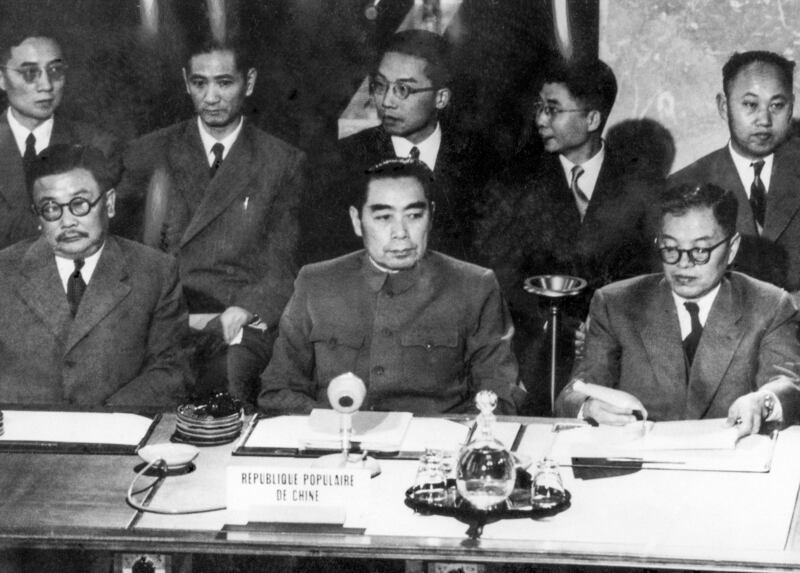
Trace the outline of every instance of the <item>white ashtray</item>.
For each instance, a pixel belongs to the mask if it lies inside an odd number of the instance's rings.
[[[161,443],[146,446],[139,449],[138,454],[144,461],[150,463],[160,459],[166,463],[168,470],[178,470],[186,467],[198,456],[200,451],[197,447],[187,444]]]

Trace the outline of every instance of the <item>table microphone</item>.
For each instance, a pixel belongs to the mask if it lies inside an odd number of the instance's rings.
[[[354,469],[361,468],[369,470],[372,477],[376,476],[381,472],[380,467],[375,459],[364,454],[351,454],[352,415],[359,410],[366,396],[366,387],[363,381],[351,372],[347,372],[336,377],[330,381],[327,390],[327,396],[332,408],[340,414],[340,435],[342,443],[342,452],[323,456],[315,460],[314,467],[335,468],[349,468]]]

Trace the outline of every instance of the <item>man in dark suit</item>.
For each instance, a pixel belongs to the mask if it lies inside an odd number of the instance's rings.
[[[726,271],[739,249],[740,237],[736,231],[737,201],[732,192],[710,184],[676,186],[664,195],[658,245],[664,273],[641,276],[613,284],[596,291],[591,307],[585,354],[574,374],[574,379],[627,392],[627,404],[590,397],[568,385],[559,397],[558,415],[569,416],[581,415],[601,423],[617,424],[633,421],[632,409],[643,409],[651,419],[666,420],[728,417],[729,423],[740,422],[742,435],[758,431],[763,420],[779,421],[786,425],[796,422],[800,413],[800,390],[797,377],[786,376],[786,367],[795,368],[800,360],[800,344],[797,337],[798,313],[789,295],[781,289],[739,273]]]
[[[717,105],[720,116],[728,123],[730,138],[728,145],[705,156],[670,177],[670,184],[711,182],[735,193],[739,203],[737,230],[743,238],[735,264],[736,269],[794,292],[800,289],[800,142],[789,139],[793,107],[793,73],[795,64],[772,52],[753,51],[734,54],[723,67],[723,93],[717,94]]]
[[[199,375],[197,391],[201,394],[228,388],[236,397],[254,401],[255,381],[267,363],[279,317],[292,292],[298,231],[297,209],[306,184],[306,162],[304,153],[253,126],[241,115],[245,98],[253,92],[257,74],[242,47],[234,42],[225,43],[211,42],[193,49],[183,71],[187,91],[195,106],[197,117],[151,133],[132,143],[124,155],[125,170],[119,192],[125,199],[142,201],[146,196],[143,240],[177,257],[193,329],[196,369]]]
[[[0,49],[0,88],[8,99],[8,109],[0,115],[0,249],[22,239],[37,236],[37,221],[28,208],[29,200],[25,177],[25,168],[40,151],[52,144],[63,143],[76,143],[94,146],[110,156],[115,154],[117,143],[115,138],[86,123],[71,121],[55,115],[63,96],[67,66],[58,43],[52,38],[19,34],[8,39]]]
[[[476,249],[481,253],[480,262],[496,272],[517,328],[515,347],[520,363],[521,377],[533,399],[533,413],[543,414],[552,410],[546,386],[549,369],[549,353],[544,344],[543,318],[535,297],[523,290],[524,279],[532,275],[567,274],[585,278],[589,284],[583,295],[567,301],[562,310],[569,328],[561,337],[558,379],[565,383],[572,366],[574,329],[585,317],[590,296],[595,289],[612,281],[650,271],[654,263],[651,244],[654,236],[652,206],[656,195],[654,184],[627,176],[624,165],[604,143],[601,134],[615,99],[617,86],[613,71],[601,60],[570,63],[557,62],[545,71],[535,108],[537,127],[546,151],[532,164],[522,163],[506,172],[490,186],[486,207],[479,225]]]
[[[352,370],[368,387],[363,409],[407,411],[420,415],[475,411],[474,397],[478,390],[491,389],[498,395],[499,412],[513,414],[517,367],[511,349],[513,327],[493,272],[427,249],[427,239],[432,225],[430,203],[431,171],[417,159],[391,159],[374,166],[362,180],[362,194],[349,209],[352,226],[365,248],[338,258],[306,266],[299,272],[294,293],[282,317],[274,356],[263,376],[259,408],[272,413],[308,413],[315,407],[330,408],[326,391],[332,378]]]
[[[496,152],[478,137],[459,133],[454,126],[440,121],[452,98],[448,68],[449,48],[446,38],[424,30],[404,30],[389,39],[377,68],[370,76],[370,93],[382,124],[343,139],[340,143],[338,160],[329,168],[323,196],[316,199],[312,209],[314,215],[303,234],[310,239],[308,261],[328,258],[358,249],[360,244],[349,230],[349,222],[345,214],[354,194],[359,194],[358,183],[365,169],[383,160],[399,157],[415,157],[424,162],[434,173],[436,180],[433,196],[435,225],[431,237],[431,247],[461,259],[473,260],[472,236],[475,211],[485,184],[500,162]]]
[[[108,234],[109,219],[115,215],[115,192],[112,186],[119,172],[98,149],[60,144],[44,150],[31,164],[32,199],[27,202],[38,216],[42,236],[36,239],[26,239],[0,252],[0,305],[4,322],[0,334],[0,402],[19,404],[146,407],[160,409],[178,404],[185,394],[188,365],[179,344],[188,331],[188,314],[179,283],[177,266],[173,258],[146,247]]]

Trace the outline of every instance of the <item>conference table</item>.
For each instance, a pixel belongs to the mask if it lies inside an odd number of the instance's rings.
[[[259,523],[252,526],[233,526],[227,510],[185,515],[163,515],[137,511],[126,503],[126,492],[142,461],[135,455],[0,452],[0,548],[83,549],[103,551],[190,554],[278,555],[461,562],[470,563],[490,562],[740,571],[784,571],[800,569],[800,542],[798,500],[800,474],[800,426],[783,430],[776,442],[770,472],[752,473],[644,469],[621,476],[579,480],[567,466],[561,472],[565,487],[571,494],[571,506],[561,513],[546,518],[503,520],[487,524],[478,539],[469,538],[465,524],[451,517],[418,514],[404,504],[405,491],[413,482],[419,461],[380,459],[381,475],[369,481],[369,513],[363,528],[295,523]],[[186,507],[224,505],[227,466],[304,467],[313,462],[310,458],[233,456],[234,444],[202,448],[193,471],[163,479],[144,501],[157,506]],[[544,444],[555,419],[511,418],[526,425],[531,444]],[[176,416],[162,415],[147,442],[168,442],[175,429]]]

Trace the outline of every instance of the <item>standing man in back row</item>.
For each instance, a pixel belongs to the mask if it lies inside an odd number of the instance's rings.
[[[322,188],[326,194],[314,202],[307,235],[311,240],[309,260],[319,260],[353,251],[361,246],[352,233],[346,213],[353,197],[360,193],[358,186],[366,169],[384,160],[409,157],[419,159],[433,171],[435,178],[432,200],[435,205],[434,217],[436,221],[431,239],[432,248],[460,259],[473,260],[472,236],[475,211],[485,184],[500,162],[493,150],[480,139],[457,132],[455,125],[441,121],[452,99],[449,67],[450,49],[446,38],[432,32],[414,29],[397,33],[389,39],[377,68],[372,72],[369,82],[370,94],[381,124],[343,139],[339,145],[339,160],[329,172],[329,180]]]
[[[125,170],[119,192],[123,200],[145,203],[144,240],[177,257],[189,311],[198,395],[228,388],[235,397],[254,400],[255,382],[267,364],[279,318],[292,292],[298,231],[297,208],[306,184],[306,161],[303,152],[253,126],[243,115],[244,99],[253,93],[257,74],[241,44],[210,41],[191,50],[182,74],[198,116],[144,136],[131,144],[124,156]]]
[[[58,43],[51,37],[32,35],[24,33],[4,34],[0,42],[0,89],[6,96],[8,107],[0,116],[0,249],[23,239],[36,236],[38,221],[28,208],[30,203],[26,181],[26,171],[38,153],[52,144],[78,144],[89,145],[109,156],[116,154],[117,142],[114,137],[86,123],[71,121],[55,114],[62,100],[66,79],[67,64]]]
[[[703,157],[670,177],[670,185],[711,183],[734,192],[739,204],[736,228],[742,238],[738,256],[734,264],[736,269],[796,293],[800,288],[800,174],[800,143],[790,138],[793,104],[793,73],[795,64],[775,53],[763,51],[751,51],[734,54],[723,67],[723,93],[717,94],[717,105],[720,116],[729,124],[730,140],[726,146]]]
[[[587,280],[589,287],[579,296],[571,299],[561,308],[571,331],[562,333],[561,352],[558,360],[560,381],[565,382],[573,364],[573,329],[585,318],[592,292],[610,282],[648,272],[655,264],[653,254],[655,188],[651,184],[631,175],[623,162],[601,137],[616,97],[617,85],[613,70],[601,60],[571,62],[556,61],[545,70],[536,101],[530,102],[535,114],[536,124],[545,151],[533,164],[518,162],[489,188],[487,208],[480,222],[476,248],[482,255],[481,264],[495,270],[518,330],[515,345],[520,364],[520,376],[534,398],[534,414],[548,413],[550,406],[545,387],[550,360],[543,329],[544,317],[535,297],[522,289],[525,278],[534,275],[561,274],[576,275]]]

